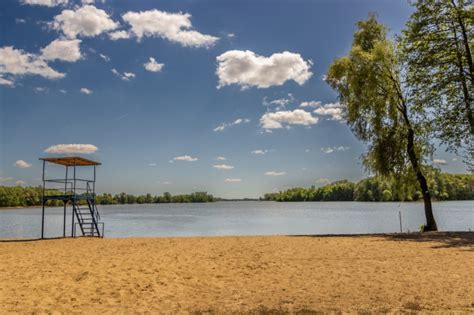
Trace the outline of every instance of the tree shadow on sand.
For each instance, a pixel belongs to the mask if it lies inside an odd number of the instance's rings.
[[[387,240],[398,241],[430,242],[435,242],[439,244],[433,244],[432,248],[462,248],[469,251],[474,251],[474,232],[426,232],[424,233],[414,233],[392,234],[383,235]]]

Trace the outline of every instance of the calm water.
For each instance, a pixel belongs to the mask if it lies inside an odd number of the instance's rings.
[[[281,203],[271,202],[218,202],[206,204],[164,204],[142,205],[98,206],[105,225],[105,237],[155,236],[201,236],[224,235],[275,235],[376,233],[399,232],[399,211],[402,212],[403,231],[415,231],[424,222],[423,203],[386,203],[334,202]],[[40,236],[41,220],[41,208],[29,209],[0,210],[0,238],[35,238]],[[434,209],[439,229],[445,231],[465,231],[474,230],[474,201],[469,201],[434,202]],[[62,235],[62,208],[48,208],[46,219],[46,235],[50,237]],[[70,234],[70,213],[68,213],[67,224],[67,233]]]

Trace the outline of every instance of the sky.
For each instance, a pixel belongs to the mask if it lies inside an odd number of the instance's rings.
[[[360,163],[365,146],[354,137],[344,122],[336,94],[323,80],[327,68],[334,59],[345,55],[350,48],[356,22],[375,11],[393,36],[403,28],[413,8],[404,0],[216,1],[2,0],[0,6],[0,185],[39,185],[42,165],[38,158],[47,156],[79,155],[100,161],[97,187],[99,192],[117,192],[162,194],[165,190],[173,194],[205,191],[224,198],[258,197],[266,193],[297,186],[321,185],[340,179],[359,180],[369,175]],[[439,148],[430,162],[448,172],[465,172],[466,168],[461,159]]]

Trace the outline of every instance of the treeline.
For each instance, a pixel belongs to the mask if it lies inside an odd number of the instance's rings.
[[[422,195],[417,184],[412,175],[386,178],[376,176],[367,178],[355,183],[345,180],[338,181],[321,187],[299,188],[294,188],[276,193],[268,193],[264,195],[264,200],[275,201],[416,201],[422,199]],[[474,200],[474,175],[470,174],[457,174],[441,173],[434,171],[430,171],[429,184],[431,196],[438,201],[449,200]]]
[[[216,200],[212,195],[205,192],[196,192],[189,194],[172,195],[166,191],[162,196],[154,196],[150,194],[136,196],[124,193],[112,195],[107,193],[96,195],[96,202],[101,205],[122,204],[134,204],[157,203],[186,203],[209,202],[213,202]],[[0,187],[0,207],[24,207],[41,206],[42,187],[1,186]],[[62,206],[64,202],[56,200],[49,200],[47,206]],[[57,195],[62,193],[60,192],[49,188],[45,193],[47,195]]]
[[[159,203],[196,203],[213,202],[217,199],[212,195],[205,192],[196,192],[189,194],[172,195],[168,192],[166,192],[160,196],[154,196],[150,194],[142,195],[137,196],[128,194],[122,192],[122,193],[114,195],[106,193],[102,194],[96,196],[96,200],[98,204],[106,205],[111,204],[136,204]]]

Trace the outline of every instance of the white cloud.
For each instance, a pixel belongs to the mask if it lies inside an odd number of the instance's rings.
[[[70,62],[74,62],[82,58],[81,54],[80,47],[81,40],[75,39],[68,40],[66,39],[57,39],[52,41],[49,45],[42,49],[41,48],[42,53],[41,58],[45,60],[60,60]]]
[[[256,150],[251,151],[252,154],[260,155],[264,155],[270,151],[267,150],[258,149]]]
[[[43,6],[52,7],[60,5],[66,5],[68,2],[68,0],[21,0],[22,5],[23,4],[32,5],[36,5]]]
[[[59,91],[64,94],[67,94],[67,90],[61,89]]]
[[[122,16],[123,20],[130,24],[131,28],[130,32],[132,33],[140,40],[144,37],[148,36],[153,37],[160,37],[180,44],[186,47],[209,47],[214,45],[218,39],[218,37],[202,34],[192,29],[191,15],[186,13],[172,13],[161,11],[154,9],[154,10],[135,12],[127,12]]]
[[[227,183],[238,183],[242,181],[242,179],[236,178],[226,178],[224,181]]]
[[[59,144],[51,146],[44,150],[45,153],[60,154],[70,154],[75,153],[86,154],[90,154],[94,153],[99,150],[98,149],[95,145],[89,144]]]
[[[126,31],[122,30],[118,31],[117,31],[109,33],[109,38],[112,40],[126,39],[130,38],[130,33]]]
[[[323,147],[322,146],[321,151],[327,154],[329,154],[335,151],[334,150],[334,149],[330,147]]]
[[[438,165],[446,165],[447,163],[448,162],[444,159],[434,159],[433,162],[433,164]]]
[[[320,150],[325,153],[328,154],[332,153],[336,151],[345,151],[349,149],[349,147],[345,146],[335,146],[331,147],[321,147],[321,149]]]
[[[221,170],[227,170],[234,169],[234,166],[224,164],[221,164],[217,165],[213,165],[214,168]]]
[[[17,180],[15,183],[15,185],[20,186],[26,185],[26,182],[22,180]]]
[[[84,94],[89,95],[93,93],[92,90],[91,90],[87,88],[82,88],[81,87],[80,92]]]
[[[127,72],[123,72],[123,74],[119,72],[114,68],[110,70],[113,72],[111,73],[113,73],[121,79],[125,81],[129,81],[134,78],[135,78],[136,75],[133,73]]]
[[[148,166],[152,167],[156,167],[158,165],[155,163],[149,163]]]
[[[58,15],[54,17],[54,21],[49,24],[54,29],[62,31],[67,37],[72,38],[79,36],[91,37],[96,36],[102,33],[116,29],[119,24],[113,21],[106,12],[91,5],[87,5],[75,10],[64,10]]]
[[[14,81],[4,78],[3,75],[0,74],[0,85],[12,86],[14,85]]]
[[[315,114],[325,116],[330,116],[329,120],[339,121],[343,121],[343,111],[342,106],[338,103],[328,103],[320,107],[315,110],[314,111]]]
[[[19,18],[15,18],[15,22],[18,24],[26,23],[26,20],[24,19]]]
[[[151,72],[160,72],[164,66],[165,65],[161,63],[157,63],[155,59],[152,57],[150,57],[149,60],[149,62],[145,63],[144,64],[145,69]]]
[[[16,166],[14,167],[21,168],[28,168],[32,166],[32,164],[25,162],[27,161],[21,160],[17,160],[14,165]]]
[[[199,158],[192,157],[188,155],[183,155],[185,156],[178,156],[173,158],[174,161],[186,161],[191,162],[199,160],[197,159]]]
[[[218,67],[216,71],[219,81],[218,88],[228,85],[235,84],[239,85],[244,89],[253,86],[260,88],[267,88],[273,86],[280,86],[289,80],[293,80],[300,85],[304,84],[312,75],[310,68],[313,62],[304,60],[299,54],[288,52],[276,53],[268,57],[258,55],[251,51],[232,50],[224,53],[217,57]]]
[[[99,55],[104,61],[109,62],[110,60],[110,59],[107,55],[100,53]]]
[[[223,161],[228,160],[226,158],[222,156],[219,156],[215,159],[218,160]]]
[[[265,129],[278,129],[283,127],[283,124],[294,125],[302,125],[307,126],[315,124],[318,122],[318,117],[313,117],[310,113],[300,109],[296,109],[292,111],[280,111],[269,113],[265,113],[260,119],[260,125]]]
[[[63,78],[65,74],[52,69],[47,63],[36,55],[25,52],[14,48],[10,46],[0,48],[0,75],[5,74],[9,74],[14,76],[31,75],[38,75],[48,79],[56,79]]]
[[[229,33],[228,32],[227,37],[232,38],[236,37],[235,36],[235,34],[233,33]]]
[[[223,131],[228,127],[251,122],[250,121],[250,119],[244,118],[239,118],[234,121],[229,123],[223,123],[217,127],[213,129],[214,132]]]
[[[319,101],[305,101],[300,104],[300,107],[311,107],[315,108],[321,106],[321,102]]]
[[[286,174],[286,172],[285,172],[269,171],[265,173],[265,175],[270,176],[281,176]]]
[[[48,88],[44,87],[35,87],[33,90],[38,93],[47,92],[48,92]]]
[[[268,107],[271,106],[275,106],[275,109],[278,110],[284,110],[286,106],[294,101],[294,97],[293,97],[292,93],[288,93],[288,97],[277,99],[269,101],[265,96],[263,100],[263,105]]]

